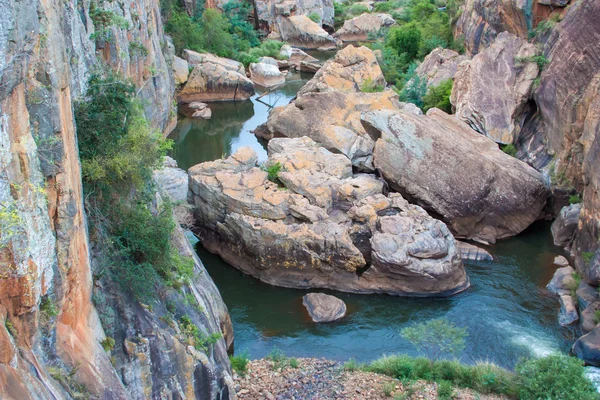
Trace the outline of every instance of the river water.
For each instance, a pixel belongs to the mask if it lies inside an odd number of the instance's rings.
[[[540,356],[556,351],[567,352],[577,333],[574,328],[561,328],[557,323],[558,301],[544,289],[555,270],[551,260],[562,251],[553,245],[548,223],[537,223],[519,236],[501,242],[488,248],[496,260],[489,262],[467,262],[466,268],[471,280],[471,288],[456,296],[440,299],[413,299],[379,295],[360,295],[333,293],[347,303],[348,317],[337,323],[318,325],[311,322],[300,301],[306,291],[273,287],[242,274],[197,244],[197,252],[220,290],[233,320],[236,352],[247,350],[252,358],[261,358],[277,347],[289,356],[302,357],[324,357],[339,360],[353,359],[368,361],[386,354],[403,353],[419,355],[398,332],[410,324],[444,316],[456,324],[468,328],[468,337],[461,361],[469,363],[487,359],[510,369],[522,356]],[[258,152],[260,161],[266,160],[266,143],[259,141],[250,131],[267,120],[270,107],[287,104],[310,77],[291,73],[285,86],[259,99],[260,92],[247,102],[211,104],[212,118],[207,121],[182,118],[170,138],[176,142],[172,154],[181,168],[186,169],[198,163],[228,156],[241,146],[251,146]]]

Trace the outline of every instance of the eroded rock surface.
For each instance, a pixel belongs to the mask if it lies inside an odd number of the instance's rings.
[[[532,90],[532,85],[539,72],[538,65],[531,59],[538,53],[535,46],[516,36],[508,33],[501,33],[490,47],[476,55],[472,60],[463,62],[459,65],[455,75],[451,98],[451,103],[455,107],[457,117],[468,124],[474,129],[499,143],[508,144],[513,143],[522,126],[528,110],[526,106]]]
[[[258,24],[260,28],[267,32],[281,32],[281,26],[284,19],[290,16],[297,15],[307,15],[315,14],[319,16],[318,25],[326,27],[333,31],[334,21],[334,9],[332,0],[257,0],[254,3],[258,19]]]
[[[303,304],[308,312],[313,321],[319,323],[336,321],[346,316],[346,306],[344,302],[337,297],[320,293],[309,293],[303,297]]]
[[[270,140],[268,165],[279,165],[278,180],[284,184],[284,189],[268,179],[268,174],[256,166],[257,155],[249,148],[243,148],[227,159],[200,164],[190,168],[190,183],[197,221],[202,228],[202,240],[205,247],[242,271],[273,285],[300,288],[324,288],[361,293],[386,293],[400,295],[446,295],[455,293],[469,286],[455,241],[444,224],[431,218],[419,206],[411,206],[398,194],[383,196],[383,182],[370,175],[353,175],[350,160],[342,154],[333,154],[307,137],[293,139],[279,138]],[[401,223],[404,239],[400,244],[391,232],[393,220]],[[361,277],[358,272],[370,265],[372,259],[373,263]]]
[[[426,87],[433,87],[437,86],[442,82],[454,78],[459,64],[464,61],[468,60],[468,57],[460,54],[453,50],[440,48],[436,48],[428,54],[425,58],[419,65],[415,71],[418,76],[426,80]]]
[[[377,137],[374,154],[374,164],[392,188],[396,189],[426,209],[436,213],[444,220],[457,237],[489,242],[518,234],[537,219],[546,202],[548,191],[539,173],[524,163],[503,153],[493,141],[479,134],[455,118],[437,109],[431,109],[426,116],[399,111],[364,112],[362,120],[367,130]]]
[[[370,34],[375,34],[383,28],[387,28],[395,24],[395,21],[391,15],[383,13],[365,13],[353,18],[346,20],[341,28],[333,35],[344,41],[350,42],[351,41],[355,42],[368,40]]]
[[[274,87],[283,84],[285,81],[285,75],[280,72],[277,61],[269,57],[262,57],[259,61],[259,63],[251,63],[249,68],[251,76],[251,80],[256,84],[263,87],[268,88]]]
[[[282,40],[294,46],[311,49],[316,49],[322,47],[333,46],[335,49],[336,43],[332,36],[327,32],[318,24],[313,21],[305,15],[296,15],[283,18],[279,24],[279,34]]]
[[[554,244],[558,246],[565,247],[569,246],[574,237],[575,232],[579,221],[579,217],[581,210],[581,204],[579,203],[563,207],[555,221],[552,224],[551,228]]]

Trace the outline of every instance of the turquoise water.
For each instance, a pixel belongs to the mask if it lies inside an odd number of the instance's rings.
[[[242,274],[216,256],[208,253],[198,243],[197,251],[220,291],[229,309],[234,325],[236,351],[248,350],[252,358],[264,357],[276,346],[290,356],[303,357],[324,357],[340,360],[352,358],[363,361],[372,360],[386,354],[401,353],[418,354],[399,334],[400,329],[413,323],[439,317],[446,317],[468,330],[467,346],[460,359],[469,363],[481,360],[489,360],[510,368],[523,356],[539,356],[555,351],[567,352],[576,335],[573,329],[560,327],[557,321],[558,301],[544,289],[555,270],[552,260],[561,250],[553,246],[547,223],[538,223],[516,238],[502,241],[489,249],[496,259],[492,262],[470,262],[466,266],[473,286],[465,292],[446,299],[411,299],[386,296],[333,293],[346,302],[349,316],[337,323],[317,325],[310,321],[301,303],[305,291],[272,287]],[[266,158],[265,143],[258,140],[250,131],[266,121],[271,106],[287,104],[310,77],[292,74],[285,86],[259,99],[260,92],[247,102],[210,104],[214,116],[208,121],[180,120],[177,130],[170,136],[175,140],[174,156],[181,167],[186,169],[197,163],[227,156],[241,146],[253,146],[262,161]]]

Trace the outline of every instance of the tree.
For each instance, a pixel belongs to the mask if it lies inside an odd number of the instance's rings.
[[[427,112],[431,108],[439,108],[447,113],[451,113],[452,109],[450,101],[450,96],[452,91],[453,83],[452,79],[449,79],[442,82],[436,86],[430,87],[426,94],[423,98],[423,112]]]
[[[464,350],[465,344],[465,339],[467,335],[466,328],[459,328],[445,318],[440,318],[421,323],[402,329],[401,335],[409,341],[420,351],[424,352],[432,364],[445,354],[457,355]]]
[[[386,45],[394,49],[399,54],[406,53],[406,62],[410,62],[416,59],[419,53],[421,38],[421,31],[417,28],[415,24],[411,23],[398,27],[391,28],[388,34]]]
[[[203,12],[201,21],[204,43],[204,50],[222,57],[231,57],[234,50],[234,42],[233,38],[229,32],[231,25],[219,11],[214,9],[208,9]]]

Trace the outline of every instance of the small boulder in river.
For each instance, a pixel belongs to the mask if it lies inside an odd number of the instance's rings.
[[[269,57],[261,57],[258,63],[251,63],[249,68],[251,79],[254,83],[265,88],[271,88],[283,84],[285,81],[285,75],[280,71],[276,60]]]
[[[559,315],[559,323],[561,326],[565,326],[569,325],[578,321],[579,319],[576,302],[570,294],[561,294],[559,297],[560,308]]]
[[[464,260],[483,261],[489,261],[493,260],[493,256],[488,252],[480,247],[476,246],[472,244],[461,241],[458,241],[458,246],[460,250],[461,254],[461,258]]]
[[[434,212],[444,221],[457,237],[491,243],[499,239],[513,236],[521,232],[537,219],[546,202],[549,192],[540,173],[525,163],[502,152],[493,141],[478,133],[454,117],[434,108],[428,111],[426,115],[417,115],[399,110],[391,111],[372,111],[363,113],[361,118],[365,128],[376,141],[373,157],[375,166],[394,190],[409,194],[415,202],[427,210]]]
[[[211,110],[206,103],[198,102],[193,102],[188,105],[189,108],[193,110],[192,118],[210,119],[212,115],[212,111]]]
[[[580,337],[574,344],[571,351],[577,357],[583,360],[587,364],[598,367],[600,367],[600,327],[596,327],[590,332]]]
[[[550,292],[557,294],[569,293],[570,289],[577,283],[573,277],[575,271],[572,267],[568,266],[566,267],[558,268],[555,273],[552,279],[546,287]]]
[[[321,293],[309,293],[303,297],[303,303],[313,321],[318,323],[325,322],[332,322],[343,318],[346,314],[346,305],[342,300],[334,296],[328,295]]]

